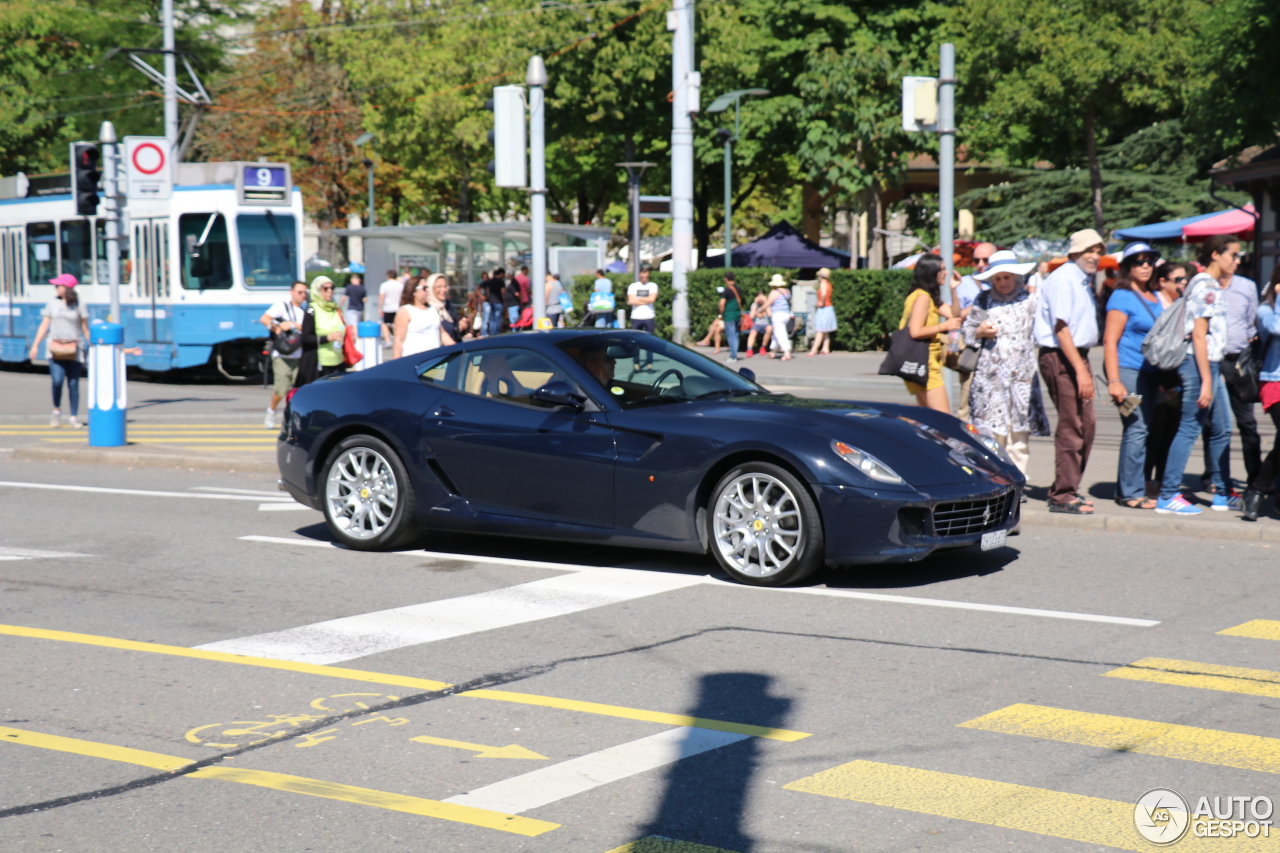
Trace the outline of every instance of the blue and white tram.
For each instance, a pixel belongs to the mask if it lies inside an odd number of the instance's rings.
[[[222,163],[178,163],[171,199],[129,200],[121,245],[120,304],[126,347],[141,349],[141,355],[127,355],[127,363],[152,372],[211,365],[234,377],[258,371],[265,331],[258,321],[265,309],[286,294],[292,282],[303,277],[301,238],[303,215],[301,192],[290,184],[288,167],[280,164]],[[20,182],[0,179],[0,360],[26,362],[45,306],[55,295],[48,280],[61,273],[71,273],[82,282],[76,293],[89,310],[92,321],[106,320],[110,301],[104,222],[99,217],[77,217],[68,175],[32,178],[24,198],[3,198],[3,187],[16,187]]]

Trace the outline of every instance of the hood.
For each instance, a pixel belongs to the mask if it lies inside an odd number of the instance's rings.
[[[839,440],[872,454],[891,467],[913,487],[956,483],[968,476],[987,481],[995,477],[1010,482],[1009,474],[983,450],[968,439],[960,422],[950,416],[913,406],[803,398],[786,395],[763,395],[695,403],[704,417],[734,419],[774,425],[779,429],[769,436],[776,441],[788,430],[805,430],[829,440]]]

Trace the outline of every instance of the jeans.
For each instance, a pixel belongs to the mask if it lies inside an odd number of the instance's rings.
[[[485,302],[485,312],[483,324],[483,332],[485,336],[492,336],[497,335],[501,332],[502,314],[502,305],[496,304]]]
[[[1184,472],[1196,440],[1206,423],[1210,424],[1209,449],[1212,459],[1218,461],[1211,473],[1214,486],[1223,494],[1226,490],[1222,475],[1229,446],[1230,428],[1228,419],[1214,414],[1216,410],[1225,414],[1226,408],[1212,406],[1202,410],[1197,403],[1201,388],[1201,379],[1195,357],[1188,355],[1179,369],[1183,390],[1180,422],[1169,452],[1160,494],[1162,500],[1169,500],[1181,491]],[[1210,362],[1211,381],[1215,388],[1215,397],[1225,393],[1217,362]]]
[[[68,391],[70,412],[71,417],[78,417],[79,401],[79,380],[82,374],[83,365],[77,360],[62,360],[50,359],[48,363],[52,384],[52,400],[54,408],[60,408],[62,395],[62,385],[65,379]]]
[[[514,327],[519,321],[521,310],[519,305],[506,307],[509,326]]]
[[[1234,417],[1235,426],[1240,436],[1241,448],[1246,470],[1246,483],[1250,483],[1257,478],[1261,463],[1261,441],[1258,430],[1254,404],[1243,401],[1233,387],[1227,384],[1225,374],[1221,384],[1221,400],[1215,391],[1214,417]],[[1207,437],[1206,433],[1205,472],[1212,472],[1213,462],[1209,457]],[[1222,480],[1230,487],[1233,481],[1228,463],[1222,474]],[[1238,359],[1237,355],[1226,355],[1224,362]],[[1224,410],[1229,408],[1229,412],[1218,413],[1219,404]],[[1228,432],[1232,426],[1228,420]],[[1249,357],[1247,349],[1244,356]]]
[[[1158,389],[1153,373],[1120,367],[1119,377],[1128,393],[1141,395],[1142,401],[1130,415],[1122,418],[1123,432],[1120,449],[1117,496],[1125,501],[1145,498],[1145,484],[1144,475],[1149,429],[1157,402]]]
[[[739,327],[740,320],[737,317],[731,320],[726,319],[724,332],[728,348],[730,360],[737,360],[741,333]]]

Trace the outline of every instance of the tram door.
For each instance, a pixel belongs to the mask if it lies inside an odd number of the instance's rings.
[[[2,329],[5,337],[13,337],[21,332],[21,324],[15,320],[16,312],[21,310],[15,303],[25,294],[25,285],[23,273],[24,245],[22,228],[0,228],[0,309],[4,312]]]
[[[160,319],[165,318],[165,307],[169,302],[171,283],[171,275],[169,251],[169,223],[167,219],[133,219],[132,250],[137,295],[144,301],[151,303],[149,308],[140,307],[136,313],[139,319],[139,337],[141,343],[168,343],[160,335]],[[166,330],[172,327],[165,323]]]

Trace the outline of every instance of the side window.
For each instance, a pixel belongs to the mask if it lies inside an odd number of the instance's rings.
[[[109,267],[107,259],[106,223],[100,219],[96,221],[95,232],[95,238],[97,282],[105,285],[109,280]],[[119,268],[120,282],[125,285],[129,283],[131,243],[127,230],[120,227],[118,245],[120,253],[120,261]],[[135,226],[135,236],[138,229]],[[64,257],[64,268],[66,262]]]
[[[216,289],[231,289],[233,282],[230,250],[226,216],[216,213],[196,213],[179,216],[179,250],[182,256],[182,287],[191,290]]]
[[[90,283],[95,282],[89,222],[83,218],[74,220],[65,220],[60,223],[61,237],[61,272],[73,275],[82,283]]]
[[[49,280],[57,276],[57,240],[54,222],[43,222],[41,223],[28,223],[27,230],[28,257],[27,261],[28,279],[32,284],[47,284]]]
[[[459,355],[453,354],[446,357],[426,362],[418,367],[419,380],[428,385],[453,390],[458,388],[458,376],[461,371],[463,360]]]
[[[470,394],[506,402],[530,405],[542,405],[532,400],[532,392],[551,381],[559,380],[568,382],[580,391],[575,383],[551,361],[541,354],[521,348],[495,348],[466,354],[462,380],[462,390]]]

